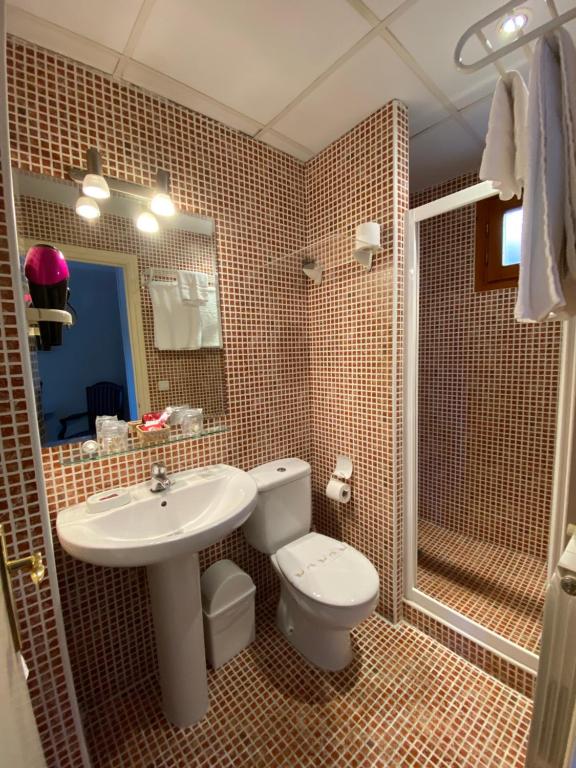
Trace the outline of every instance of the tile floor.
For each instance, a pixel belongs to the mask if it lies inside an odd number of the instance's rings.
[[[454,532],[420,519],[418,543],[418,587],[427,594],[528,650],[537,653],[540,642],[546,582],[546,563],[540,559],[518,553],[503,547],[486,543]]]
[[[251,647],[209,677],[211,709],[197,726],[182,731],[170,727],[162,717],[156,680],[149,680],[98,709],[98,714],[85,717],[86,733],[95,768],[175,768],[181,766],[193,768],[352,767],[391,767],[450,766],[461,768],[522,768],[532,702],[405,623],[393,626],[375,614],[354,631],[356,661],[342,673],[327,673],[308,666],[275,630],[272,605],[258,619],[257,640]]]

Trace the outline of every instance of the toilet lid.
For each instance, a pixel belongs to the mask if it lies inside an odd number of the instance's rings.
[[[276,558],[279,568],[290,583],[303,594],[325,604],[335,606],[349,606],[361,604],[369,601],[377,595],[379,587],[378,574],[371,562],[362,554],[349,545],[326,536],[315,533],[310,533],[276,551]]]

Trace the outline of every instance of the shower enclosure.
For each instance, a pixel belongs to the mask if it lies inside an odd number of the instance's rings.
[[[485,285],[479,279],[485,238],[487,263],[488,241],[499,249],[500,266],[515,262],[519,210],[512,210],[498,221],[499,230],[493,239],[481,213],[495,193],[490,183],[476,184],[410,210],[407,225],[408,249],[406,271],[405,394],[406,601],[518,665],[536,671],[541,631],[541,616],[546,582],[566,540],[564,531],[571,515],[568,506],[573,413],[576,392],[575,321],[520,324],[513,319],[516,290],[511,281]]]

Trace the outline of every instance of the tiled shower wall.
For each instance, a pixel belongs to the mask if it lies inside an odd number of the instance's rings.
[[[389,103],[309,162],[306,167],[307,213],[310,254],[324,266],[322,285],[309,287],[309,312],[311,417],[315,521],[320,531],[347,541],[365,553],[379,570],[381,581],[380,610],[391,619],[397,617],[401,599],[401,526],[396,516],[401,514],[401,422],[402,354],[401,337],[402,319],[403,219],[408,203],[408,124],[406,108],[398,102]],[[367,273],[352,257],[355,225],[367,221],[381,222],[383,251],[374,257],[373,269]],[[338,454],[346,454],[353,460],[352,499],[346,506],[327,500],[324,491]],[[315,243],[329,235],[334,236],[327,242]]]
[[[62,468],[53,449],[43,451],[52,522],[59,508],[76,502],[112,483],[128,484],[146,479],[152,461],[162,457],[172,471],[199,464],[223,462],[246,468],[284,455],[313,460],[316,525],[351,542],[371,557],[381,570],[383,611],[393,617],[400,592],[400,537],[397,519],[399,493],[399,445],[393,436],[401,418],[399,391],[402,370],[394,364],[400,354],[402,241],[399,224],[407,202],[407,123],[405,110],[398,102],[383,108],[320,155],[308,166],[196,113],[32,45],[10,39],[8,51],[9,105],[13,164],[24,170],[64,178],[69,165],[82,165],[87,146],[99,146],[107,174],[150,185],[158,166],[170,170],[175,201],[180,208],[216,219],[229,410],[227,434],[82,466]],[[101,706],[104,700],[155,670],[154,650],[144,572],[138,569],[102,569],[83,564],[65,555],[55,539],[58,573],[74,675],[82,711]],[[202,566],[220,557],[231,557],[254,576],[261,599],[273,594],[276,584],[267,559],[248,548],[238,532],[203,554]],[[324,258],[328,274],[320,292],[309,286],[300,269],[301,253],[290,256],[305,242],[307,226],[310,242],[331,234],[348,237],[350,246]],[[366,274],[350,257],[353,224],[374,218],[384,224],[384,252],[376,257],[375,271]],[[354,501],[342,510],[326,502],[322,493],[338,451],[350,454],[355,462]],[[34,680],[53,673],[52,656],[58,652],[53,631],[43,656],[30,641],[31,618],[23,605],[21,613]],[[34,703],[39,717],[56,719],[40,685]],[[26,511],[12,519],[22,532],[22,549],[31,546]],[[52,611],[49,593],[39,610]],[[65,711],[66,697],[62,690],[58,706]],[[65,765],[61,759],[52,757],[49,765]],[[316,413],[310,425],[311,396]]]
[[[475,208],[473,204],[422,223],[420,234],[419,416],[418,499],[419,516],[451,530],[530,555],[546,559],[552,495],[561,330],[561,323],[527,324],[517,323],[513,315],[517,289],[509,288],[480,292],[474,291]],[[474,173],[412,196],[412,208],[477,182]]]

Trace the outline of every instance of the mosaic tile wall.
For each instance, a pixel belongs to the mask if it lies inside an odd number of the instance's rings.
[[[403,243],[397,239],[407,207],[407,114],[404,106],[395,101],[381,109],[313,159],[306,166],[309,253],[321,262],[324,268],[322,284],[309,287],[309,316],[311,415],[315,523],[322,532],[351,543],[369,557],[381,574],[380,610],[391,619],[397,617],[401,598],[401,528],[400,446],[395,444],[395,428],[401,424],[401,341],[402,315],[400,278],[403,261]],[[368,273],[352,258],[355,225],[367,221],[381,222],[383,251],[375,257],[373,269]],[[354,464],[351,502],[345,506],[327,499],[324,492],[339,453],[350,456]],[[328,242],[316,243],[329,235],[334,235]]]
[[[541,558],[546,558],[553,479],[554,446],[561,335],[561,323],[521,324],[513,320],[516,288],[474,292],[475,206],[468,206],[428,221],[421,228],[419,384],[419,515],[427,520],[472,537]],[[475,175],[471,174],[415,195],[410,205],[416,206],[476,182]]]
[[[104,212],[97,222],[87,222],[65,206],[28,196],[20,196],[17,201],[17,223],[19,236],[44,241],[67,243],[86,248],[119,252],[134,255],[137,259],[139,273],[142,277],[149,268],[160,267],[213,273],[216,256],[216,245],[212,237],[177,229],[164,229],[152,237],[140,234],[131,220]],[[149,290],[144,286],[140,286],[144,341],[147,364],[151,410],[158,410],[169,404],[188,404],[194,407],[203,407],[205,415],[223,415],[226,411],[224,355],[221,349],[203,349],[191,351],[159,351],[154,344],[153,316]],[[171,386],[168,393],[158,391],[158,380],[168,380]],[[74,305],[74,288],[71,284],[71,301]]]
[[[298,250],[304,239],[304,168],[298,161],[195,113],[27,43],[8,40],[9,99],[12,163],[23,170],[64,179],[68,165],[81,165],[88,145],[100,147],[106,173],[149,186],[159,166],[170,170],[175,201],[179,208],[216,219],[229,408],[230,433],[201,441],[183,443],[87,467],[57,468],[55,451],[44,451],[50,515],[113,482],[131,483],[146,479],[152,460],[162,457],[173,472],[195,464],[226,462],[244,468],[283,456],[309,457],[306,314],[308,290],[297,258],[281,258]],[[81,709],[85,711],[155,669],[145,577],[141,570],[96,569],[65,556],[55,540],[64,615]],[[254,576],[261,598],[272,594],[277,584],[266,558],[248,548],[238,533],[205,553],[203,562],[229,555]],[[54,631],[44,655],[31,658],[32,674],[53,674],[48,655],[56,650]],[[49,700],[35,701],[40,719],[53,718],[56,736],[58,720]],[[268,257],[278,257],[274,270],[269,269]],[[28,517],[22,517],[21,526],[26,530]],[[65,765],[54,758],[50,765]]]
[[[146,480],[151,462],[162,457],[173,472],[192,465],[224,461],[245,468],[285,455],[313,459],[317,525],[365,550],[382,572],[382,608],[390,617],[397,612],[401,590],[398,528],[399,448],[393,433],[401,418],[401,371],[396,364],[400,347],[402,242],[398,227],[407,204],[407,120],[405,110],[398,102],[383,108],[305,167],[295,160],[205,117],[27,43],[10,40],[8,62],[12,160],[20,169],[64,179],[68,165],[81,165],[88,144],[99,146],[107,174],[150,185],[158,166],[170,170],[175,201],[181,209],[216,218],[228,395],[230,432],[200,441],[185,442],[87,466],[60,467],[55,450],[43,451],[52,521],[59,508],[77,502],[112,482],[126,484]],[[89,712],[104,700],[156,670],[144,573],[138,569],[105,570],[80,563],[64,554],[56,542],[60,586],[74,674],[82,711]],[[301,271],[301,249],[308,229],[310,242],[335,231],[350,235],[355,223],[374,218],[384,223],[383,251],[369,275],[351,262],[349,249],[327,259],[327,279],[316,297]],[[231,557],[254,576],[261,600],[275,593],[276,580],[265,557],[248,549],[238,532],[203,554],[202,567],[220,557]],[[321,494],[337,451],[349,452],[355,461],[354,502],[344,510],[333,509]],[[310,426],[311,397],[317,412]],[[312,370],[307,369],[312,344]],[[49,666],[47,656],[36,664]]]
[[[24,389],[22,357],[18,337],[7,234],[7,223],[3,180],[0,173],[0,387],[2,394],[0,401],[0,521],[6,534],[9,558],[25,557],[32,551],[44,551],[44,540],[32,449],[30,418]],[[37,589],[28,578],[17,574],[11,579],[20,623],[23,655],[30,667],[29,689],[47,763],[62,768],[82,765],[80,745],[75,733],[70,702],[67,693],[62,660],[57,639],[54,611],[54,588],[56,575],[49,570],[46,578]]]

